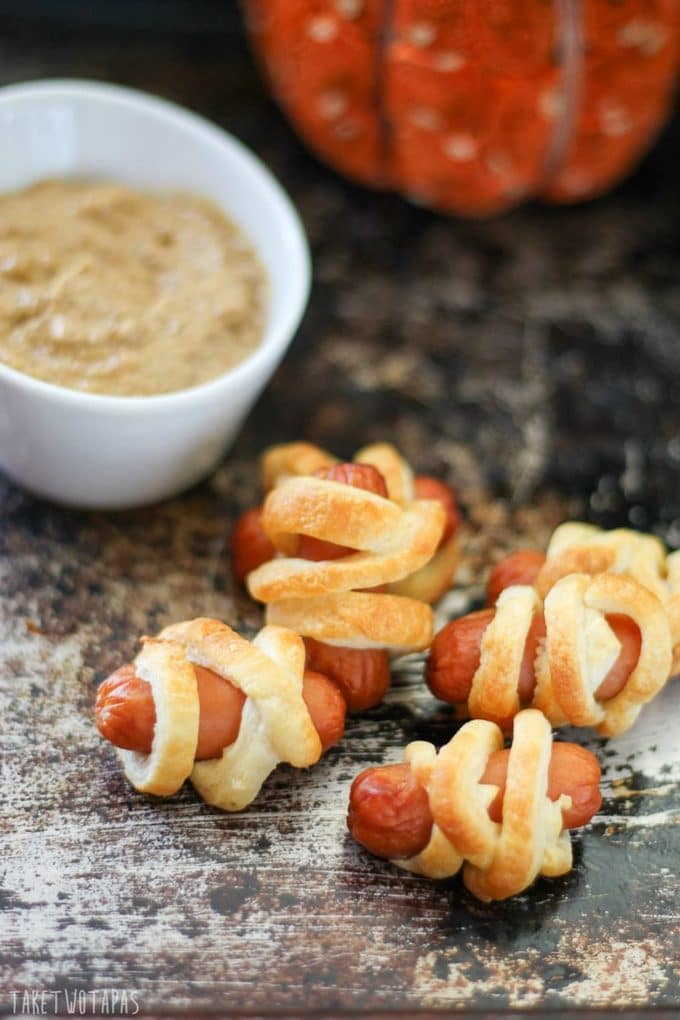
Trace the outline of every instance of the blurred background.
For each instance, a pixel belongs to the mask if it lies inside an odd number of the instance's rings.
[[[368,438],[388,433],[410,453],[429,460],[423,467],[448,474],[469,507],[494,492],[521,504],[545,492],[557,492],[583,514],[602,524],[627,523],[657,530],[672,544],[680,544],[680,447],[676,388],[680,373],[680,283],[677,270],[679,200],[677,182],[680,130],[677,119],[671,122],[634,174],[601,199],[568,207],[530,203],[482,222],[450,218],[419,208],[397,196],[358,188],[317,160],[299,140],[271,97],[253,60],[238,5],[227,0],[100,0],[95,4],[66,0],[0,0],[0,80],[5,83],[43,77],[78,76],[124,83],[183,103],[234,132],[256,151],[280,178],[301,211],[313,248],[316,284],[301,333],[243,436],[245,457],[269,438],[305,435],[342,453]]]

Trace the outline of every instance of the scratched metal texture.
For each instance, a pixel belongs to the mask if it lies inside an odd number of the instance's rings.
[[[281,177],[301,210],[315,254],[315,289],[302,332],[229,456],[211,479],[180,499],[134,514],[82,514],[41,503],[0,481],[0,689],[3,777],[0,912],[0,1009],[12,1010],[12,991],[126,989],[148,1014],[222,1012],[273,1015],[459,1011],[660,1010],[675,1016],[680,1008],[678,685],[669,685],[628,736],[606,743],[575,734],[602,757],[605,801],[593,824],[574,836],[575,868],[561,881],[544,881],[511,902],[486,906],[469,897],[458,880],[436,884],[397,871],[362,852],[345,833],[349,781],[366,765],[398,759],[408,739],[448,740],[452,717],[424,690],[418,656],[396,664],[394,689],[381,707],[350,721],[345,741],[310,772],[279,768],[249,811],[231,817],[204,806],[189,788],[163,803],[139,795],[125,783],[114,755],[93,730],[91,712],[97,681],[134,654],[137,635],[196,614],[215,615],[252,634],[261,622],[260,610],[231,584],[227,542],[234,515],[257,500],[256,455],[270,442],[305,436],[345,456],[370,439],[391,438],[421,470],[438,473],[456,485],[465,513],[464,558],[457,588],[439,607],[442,620],[476,603],[489,564],[509,548],[544,543],[555,523],[569,516],[648,528],[680,546],[680,444],[677,391],[680,374],[679,202],[675,185],[680,139],[672,130],[632,182],[601,202],[567,211],[529,207],[491,223],[455,223],[353,188],[305,155],[262,90],[229,5],[199,2],[188,20],[183,4],[147,4],[51,4],[1,5],[0,80],[71,73],[106,78],[150,89],[203,111],[250,142]]]

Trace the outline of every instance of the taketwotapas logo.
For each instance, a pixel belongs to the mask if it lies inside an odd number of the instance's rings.
[[[24,989],[10,992],[10,1010],[14,1015],[29,1016],[67,1015],[80,1016],[135,1016],[141,1009],[134,992],[125,989],[109,988],[95,989],[63,988],[59,989]]]

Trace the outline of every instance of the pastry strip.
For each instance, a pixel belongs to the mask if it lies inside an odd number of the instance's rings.
[[[180,644],[171,641],[145,638],[140,652],[135,660],[135,668],[138,675],[150,685],[155,705],[156,725],[150,754],[146,755],[116,747],[117,753],[123,764],[125,775],[136,789],[159,796],[167,796],[175,793],[189,776],[193,768],[198,735],[200,708],[195,673]]]

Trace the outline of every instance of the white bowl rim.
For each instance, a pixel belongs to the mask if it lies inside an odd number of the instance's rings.
[[[224,387],[231,387],[258,370],[261,362],[286,345],[298,326],[308,302],[312,272],[310,251],[300,216],[282,186],[261,160],[242,142],[226,130],[198,114],[171,101],[144,91],[116,84],[80,78],[59,78],[22,82],[0,87],[0,107],[37,96],[111,101],[119,105],[144,111],[179,124],[188,131],[206,138],[243,161],[264,190],[268,190],[282,213],[292,248],[297,250],[300,272],[294,276],[288,315],[270,324],[260,344],[249,356],[227,371],[204,383],[172,392],[152,395],[122,396],[92,393],[66,387],[36,378],[0,362],[0,376],[29,392],[52,401],[114,413],[166,411],[216,395]]]

